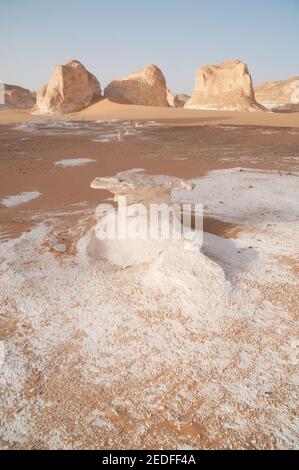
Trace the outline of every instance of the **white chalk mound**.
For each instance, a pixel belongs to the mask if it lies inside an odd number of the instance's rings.
[[[254,92],[251,75],[250,75],[246,64],[238,60],[233,60],[216,65],[207,65],[198,70],[196,78],[194,93],[189,101],[185,104],[185,108],[197,109],[224,110],[251,111],[263,110],[263,107],[257,103]]]
[[[132,170],[120,173],[113,177],[96,178],[91,184],[91,188],[108,190],[114,194],[114,200],[118,202],[118,212],[111,211],[107,205],[99,205],[96,212],[97,225],[95,231],[98,242],[94,241],[94,246],[96,250],[102,257],[107,259],[113,264],[121,266],[130,266],[152,261],[157,258],[159,254],[173,244],[180,243],[181,239],[177,240],[177,234],[181,233],[180,206],[172,207],[174,218],[169,222],[169,212],[165,213],[165,220],[156,215],[152,216],[151,210],[153,204],[166,206],[171,200],[172,190],[176,188],[191,191],[194,185],[186,180],[170,176],[145,174],[140,170]],[[120,207],[126,204],[125,213],[125,226],[122,225],[121,234],[125,233],[123,239],[119,237],[121,221],[119,217]],[[160,237],[161,227],[166,221],[170,237],[164,239]],[[157,239],[152,238],[153,230],[157,235]],[[196,242],[200,242],[201,237],[197,237]],[[192,241],[195,243],[195,234]],[[191,237],[189,235],[188,244]]]
[[[79,61],[73,60],[64,65],[57,65],[52,74],[49,83],[37,92],[37,108],[40,113],[68,113],[78,111],[90,105],[96,99],[101,97],[101,89],[100,84],[95,76],[90,73]]]
[[[150,65],[137,71],[136,72],[125,77],[114,80],[105,88],[104,93],[105,97],[117,102],[138,105],[168,107],[166,80],[161,70],[156,65]]]
[[[144,275],[143,280],[144,286],[153,290],[158,290],[165,294],[173,292],[181,292],[181,301],[185,308],[196,311],[211,307],[217,310],[217,305],[225,305],[228,301],[230,289],[230,283],[226,280],[224,271],[221,266],[216,263],[199,250],[189,251],[185,249],[183,243],[178,242],[176,243],[170,243],[152,262]]]
[[[149,225],[149,215],[154,203],[161,206],[173,207],[172,198],[173,190],[188,192],[192,193],[194,185],[187,180],[163,175],[148,175],[139,170],[130,170],[109,178],[96,178],[91,184],[91,188],[108,190],[114,194],[114,198],[119,204],[115,211],[107,204],[102,204],[98,206],[96,213],[97,224],[93,233],[88,240],[82,242],[78,248],[79,252],[86,255],[95,262],[99,259],[104,259],[116,267],[138,270],[140,279],[145,289],[149,291],[149,295],[160,293],[167,296],[178,296],[176,303],[191,311],[198,312],[203,306],[216,308],[220,301],[222,305],[227,301],[230,290],[230,284],[226,281],[223,269],[201,252],[202,242],[202,230],[192,229],[177,239],[178,227],[173,218],[170,224],[170,231],[173,236],[167,238],[159,237],[155,239],[149,236],[153,227],[152,218]],[[113,238],[113,231],[109,232],[108,238],[102,238],[103,233],[107,234],[106,229],[117,225],[125,219],[126,236],[122,239]],[[120,215],[123,196],[127,197],[128,205],[125,212]],[[162,217],[154,220],[155,228],[159,229],[166,220]],[[178,212],[176,221],[180,219],[181,204],[177,204]]]

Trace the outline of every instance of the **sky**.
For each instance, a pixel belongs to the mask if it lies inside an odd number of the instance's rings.
[[[174,92],[192,93],[196,70],[206,64],[213,64],[236,58],[247,63],[255,83],[299,76],[299,0],[99,0],[0,0],[0,81],[35,90],[47,83],[54,65],[74,59],[81,61],[99,80],[103,88],[114,78],[126,75],[151,63],[158,65],[165,74],[168,86]]]

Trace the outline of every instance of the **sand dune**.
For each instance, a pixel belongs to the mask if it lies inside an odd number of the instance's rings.
[[[114,103],[107,99],[104,99],[77,113],[65,115],[52,115],[57,119],[62,119],[79,118],[92,121],[104,119],[137,120],[152,120],[166,124],[185,125],[216,125],[220,124],[237,125],[267,126],[276,127],[299,127],[299,112],[291,113],[253,112],[252,113],[228,111],[194,110],[190,109],[130,105]],[[7,124],[17,122],[25,122],[45,119],[49,119],[49,115],[40,115],[32,114],[30,110],[2,110],[0,113],[0,124]]]
[[[197,110],[177,108],[155,107],[118,104],[112,102],[105,98],[104,100],[92,105],[86,109],[75,114],[88,120],[107,119],[112,119],[153,120],[160,121],[171,124],[194,125],[220,124],[269,126],[280,127],[299,127],[299,113],[270,113],[252,112],[253,113],[242,112]]]

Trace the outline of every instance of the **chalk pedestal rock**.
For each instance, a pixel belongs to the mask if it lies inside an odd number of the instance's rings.
[[[148,215],[154,203],[168,207],[173,200],[172,190],[187,191],[192,199],[193,182],[169,176],[153,175],[148,175],[138,171],[127,171],[110,178],[96,178],[91,184],[92,188],[111,191],[118,202],[118,208],[116,212],[109,210],[101,204],[96,212],[97,223],[94,237],[89,245],[89,258],[95,260],[97,256],[120,268],[129,268],[138,270],[138,278],[144,289],[148,289],[149,295],[155,295],[159,292],[172,298],[174,292],[178,297],[176,303],[178,307],[186,308],[188,312],[198,313],[200,306],[206,308],[210,313],[211,305],[216,308],[220,300],[223,304],[228,297],[229,289],[223,269],[201,252],[202,240],[202,228],[192,228],[178,238],[174,237],[167,238],[159,237],[155,239],[151,236],[141,237],[138,229],[146,227],[147,234],[151,234],[153,226],[159,230],[163,222],[163,213],[159,219],[150,219],[150,226]],[[125,218],[127,234],[135,235],[137,230],[137,236],[120,239],[102,238],[103,228],[112,223],[119,222],[122,196],[126,196],[128,204]],[[176,220],[180,219],[182,206],[178,203],[178,216]],[[141,205],[146,211],[142,212]]]
[[[268,82],[255,86],[255,92],[256,100],[260,103],[266,108],[270,110],[276,110],[295,111],[299,110],[299,76],[285,80],[281,81]]]
[[[247,65],[238,60],[234,60],[215,65],[207,65],[197,71],[196,81],[194,92],[190,100],[185,104],[185,108],[198,109],[222,110],[241,111],[254,111],[263,110],[263,107],[257,103],[255,96],[251,77],[249,73]]]
[[[109,191],[114,194],[114,200],[118,202],[117,212],[111,211],[111,206],[99,205],[96,212],[97,224],[95,232],[98,239],[97,251],[114,264],[122,266],[130,266],[153,260],[173,242],[168,238],[160,239],[160,237],[154,239],[153,233],[160,234],[161,227],[163,215],[153,217],[152,209],[154,204],[159,205],[163,204],[168,212],[168,205],[171,201],[172,190],[176,188],[189,191],[193,189],[193,184],[186,180],[169,176],[147,175],[139,171],[126,171],[118,174],[114,177],[96,178],[91,184],[91,188]],[[170,234],[177,234],[176,230],[181,231],[181,205],[171,206],[174,215],[170,223]],[[117,239],[103,239],[102,235],[107,227],[112,225],[116,224]],[[126,236],[120,238],[120,220],[124,221]],[[165,213],[169,222],[169,212]],[[122,210],[122,217],[118,216]],[[188,237],[189,242],[192,237]]]
[[[14,85],[4,84],[4,103],[0,105],[5,108],[12,109],[27,109],[31,108],[35,105],[36,101],[36,94],[27,89]]]
[[[156,65],[150,65],[142,69],[125,77],[114,80],[104,89],[104,96],[115,102],[138,105],[151,106],[168,107],[166,80],[161,70]]]
[[[90,105],[96,99],[101,98],[101,89],[100,84],[95,76],[90,73],[80,62],[73,60],[64,65],[57,65],[52,74],[49,83],[37,92],[37,110],[41,113],[68,113],[78,111]]]
[[[117,201],[120,196],[126,196],[128,204],[139,203],[143,204],[147,206],[152,203],[170,203],[171,199],[171,194],[173,189],[179,189],[192,190],[194,186],[193,183],[187,180],[171,176],[163,175],[149,175],[144,173],[144,170],[140,169],[141,170],[131,170],[118,173],[115,177],[98,177],[93,180],[90,186],[94,189],[102,189],[109,191],[114,194],[114,200]]]

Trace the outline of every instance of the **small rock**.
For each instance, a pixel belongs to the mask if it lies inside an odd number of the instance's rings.
[[[65,253],[66,249],[66,245],[62,243],[56,243],[53,245],[53,249],[58,252],[61,253]]]

